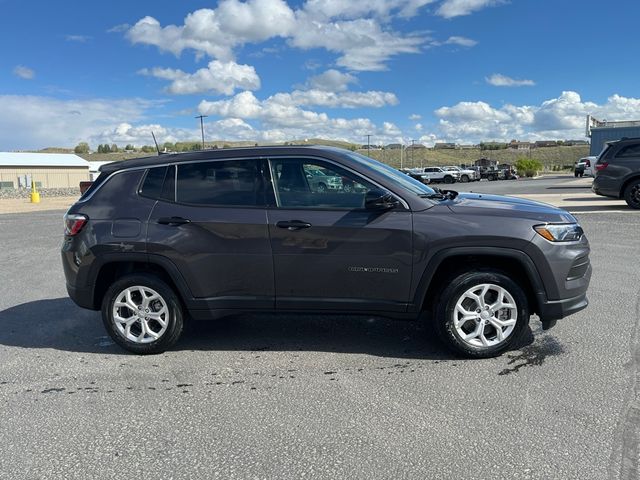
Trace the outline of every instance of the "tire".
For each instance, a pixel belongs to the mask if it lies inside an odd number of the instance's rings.
[[[577,178],[579,176],[578,172],[574,172],[574,176]]]
[[[488,181],[495,181],[497,179],[495,175],[490,175],[486,178],[488,178]]]
[[[624,193],[624,198],[626,202],[631,208],[636,209],[640,209],[640,179],[635,179],[625,188]]]
[[[453,177],[449,175],[446,175],[444,178],[444,183],[447,184],[451,184],[455,181]]]
[[[327,186],[323,183],[319,183],[316,188],[317,192],[320,193],[325,193],[327,190]]]
[[[352,193],[354,189],[354,188],[353,184],[349,183],[345,183],[344,185],[343,183],[343,191],[346,193]]]
[[[527,329],[530,314],[526,295],[518,284],[502,272],[489,270],[464,272],[453,279],[439,297],[434,316],[434,327],[441,341],[452,351],[468,358],[488,358],[498,356],[519,342]],[[467,296],[470,292],[480,294],[488,284],[487,293],[477,297],[484,300],[488,305],[496,304],[502,291],[502,301],[506,300],[507,307],[494,311],[490,309]],[[459,301],[461,308],[469,312],[469,319],[462,323],[463,315],[458,309]],[[497,323],[505,323],[500,329],[505,338],[499,339]]]
[[[181,303],[178,297],[171,287],[154,275],[139,273],[125,276],[114,282],[107,291],[102,301],[102,317],[105,328],[115,343],[130,352],[138,354],[156,354],[164,352],[177,342],[184,328],[183,311]],[[142,299],[142,290],[147,297],[157,294],[158,298],[147,300],[149,309],[144,309],[145,303]],[[122,301],[129,303],[126,292],[129,288],[129,298],[133,303],[131,308],[125,305],[115,306],[116,301]],[[123,319],[134,319],[128,322],[116,322],[116,312]],[[150,318],[155,313],[160,321]],[[138,311],[132,312],[134,306],[138,307]],[[147,330],[143,333],[143,322]],[[146,320],[139,317],[145,315]],[[131,337],[137,337],[136,341]],[[161,322],[165,323],[164,327]]]
[[[461,176],[461,182],[464,183],[468,183],[469,181],[469,176],[465,174]]]

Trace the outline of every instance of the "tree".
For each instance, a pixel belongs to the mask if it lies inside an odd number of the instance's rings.
[[[173,143],[169,142],[165,142],[162,146],[163,150],[168,151],[174,151],[175,149],[175,147]]]
[[[128,152],[129,152],[136,149],[136,147],[135,147],[129,143],[126,147],[123,148]]]
[[[543,164],[539,161],[535,159],[531,159],[524,157],[522,157],[517,160],[515,165],[517,170],[519,174],[528,177],[533,177],[539,172],[543,169]]]
[[[85,142],[81,142],[74,148],[74,152],[77,154],[88,154],[90,150],[89,144]]]
[[[119,149],[116,143],[112,144],[110,148],[110,152],[116,153],[120,150]]]
[[[148,153],[153,152],[156,150],[154,146],[144,145],[141,149],[142,152]]]

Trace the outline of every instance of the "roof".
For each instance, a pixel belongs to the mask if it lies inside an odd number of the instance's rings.
[[[0,152],[0,167],[10,166],[15,167],[83,167],[88,168],[90,163],[74,154],[39,153],[13,152]]]
[[[157,165],[162,165],[192,161],[254,157],[255,158],[263,158],[272,155],[308,155],[313,153],[313,151],[332,152],[337,153],[341,152],[352,153],[348,151],[337,147],[318,145],[302,146],[300,145],[295,145],[291,146],[276,146],[242,147],[219,149],[211,149],[191,152],[171,153],[112,162],[99,168],[101,172],[110,172],[130,168],[147,167]]]

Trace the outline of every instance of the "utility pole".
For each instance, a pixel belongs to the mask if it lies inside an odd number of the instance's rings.
[[[205,115],[195,116],[196,119],[200,119],[201,128],[202,140],[202,148],[204,151],[205,147],[204,129],[203,124],[203,119],[209,117]]]
[[[412,150],[411,153],[411,157],[412,165],[416,166],[415,165],[414,158],[414,153],[415,147],[414,149],[415,141],[417,140],[411,139],[411,146]],[[422,164],[421,165],[422,167]]]
[[[367,139],[367,156],[371,157],[370,156],[370,139],[371,135],[369,134],[366,135]]]

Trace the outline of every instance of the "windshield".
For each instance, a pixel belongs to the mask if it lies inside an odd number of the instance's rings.
[[[431,195],[437,193],[432,188],[409,176],[390,166],[366,156],[353,152],[347,153],[350,157],[366,167],[388,178],[389,180],[416,195]]]

